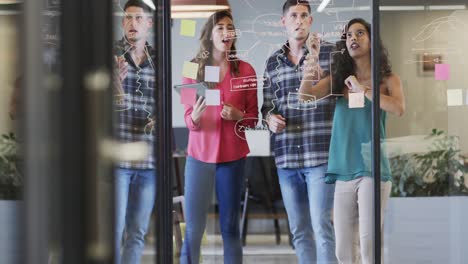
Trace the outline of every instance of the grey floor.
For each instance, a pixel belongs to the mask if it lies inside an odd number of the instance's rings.
[[[383,238],[383,255],[385,264],[466,264],[468,257],[468,226],[466,222],[468,218],[468,197],[399,198],[390,198],[385,215]],[[265,264],[269,263],[273,264],[278,263],[295,264],[297,262],[294,252],[288,244],[287,235],[283,235],[281,245],[275,245],[274,236],[271,232],[266,235],[257,235],[248,231],[247,244],[244,248],[244,263]],[[219,236],[209,235],[202,248],[203,264],[222,264],[222,243]],[[145,252],[145,264],[153,264],[154,252],[149,247]],[[207,230],[208,234],[220,234],[215,230]],[[266,227],[272,224],[265,222],[261,224]],[[249,225],[249,229],[255,225]],[[255,230],[262,229],[256,227]],[[211,223],[210,227],[215,226]]]
[[[243,249],[244,256],[243,261],[244,264],[282,264],[286,263],[291,264],[296,264],[297,262],[293,249],[289,246],[287,235],[281,236],[281,245],[276,245],[274,235],[255,235],[249,234],[247,238],[247,242]],[[202,247],[202,264],[223,264],[223,252],[221,240],[219,236],[212,235],[208,235],[206,240]],[[146,249],[142,260],[142,264],[154,264],[154,252],[149,245]]]

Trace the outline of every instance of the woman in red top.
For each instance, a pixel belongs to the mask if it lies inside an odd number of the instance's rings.
[[[220,11],[213,14],[207,21],[202,30],[200,39],[201,43],[198,55],[191,61],[198,64],[199,68],[196,80],[184,78],[183,83],[205,82],[205,66],[219,67],[219,82],[208,82],[208,93],[219,91],[220,105],[207,105],[206,97],[199,97],[193,105],[185,105],[185,121],[189,130],[188,156],[185,169],[186,231],[181,256],[181,264],[198,263],[202,236],[205,229],[207,214],[213,192],[215,188],[219,207],[220,224],[224,247],[224,263],[242,263],[242,249],[239,231],[239,206],[244,178],[244,168],[245,158],[249,150],[242,127],[254,127],[258,116],[256,72],[248,63],[236,59],[235,38],[235,32],[232,15],[227,11]]]

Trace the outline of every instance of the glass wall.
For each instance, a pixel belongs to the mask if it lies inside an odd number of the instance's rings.
[[[468,90],[463,72],[468,20],[466,1],[453,0],[437,5],[436,1],[380,1],[380,40],[372,36],[372,0],[253,1],[249,0],[150,1],[145,0],[12,2],[0,0],[0,93],[1,172],[0,191],[0,255],[5,263],[286,263],[442,263],[464,263],[467,238],[468,149],[467,132]],[[381,235],[375,233],[375,211],[381,209]],[[381,260],[372,247],[381,244]],[[379,174],[380,184],[372,179]]]
[[[18,47],[19,42],[21,14],[18,3],[4,3],[0,2],[0,37],[4,40],[0,45],[0,58],[1,63],[0,72],[0,108],[0,131],[1,135],[0,144],[0,248],[3,261],[10,263],[21,261],[21,251],[18,249],[21,244],[23,234],[21,230],[23,226],[18,220],[22,218],[23,205],[21,201],[23,188],[24,176],[20,170],[20,156],[17,143],[19,139],[18,128],[17,124],[19,119],[21,75],[20,70],[20,51]]]
[[[464,72],[464,59],[467,54],[464,43],[467,37],[465,30],[468,19],[465,1],[447,1],[443,3],[436,3],[432,1],[419,1],[416,5],[389,8],[381,13],[381,28],[383,41],[387,46],[394,71],[398,73],[403,84],[406,102],[406,113],[400,118],[389,116],[388,122],[387,149],[390,160],[393,179],[392,192],[385,219],[384,246],[386,263],[463,263],[467,256],[464,248],[468,235],[466,225],[467,183],[466,179],[467,169],[466,157],[468,145],[466,116],[468,109],[466,85],[468,81]]]
[[[113,123],[114,139],[120,148],[118,156],[114,166],[115,201],[114,199],[115,217],[116,263],[155,263],[156,234],[155,217],[160,217],[164,213],[157,214],[154,210],[156,194],[156,154],[154,150],[156,134],[155,130],[157,85],[156,80],[156,49],[154,36],[156,19],[153,15],[155,6],[143,2],[122,0],[114,1],[113,8],[113,42],[112,53],[114,65],[113,113],[114,119]]]
[[[382,71],[381,96],[381,176],[384,184],[380,190],[383,228],[382,233],[382,263],[462,263],[464,255],[462,247],[467,236],[463,223],[463,206],[466,193],[466,147],[464,147],[466,99],[465,79],[461,73],[462,68],[466,2],[462,1],[451,1],[442,5],[430,1],[408,2],[380,1],[380,36],[388,53],[379,54],[383,60],[388,57],[388,71]],[[287,261],[296,261],[295,253],[288,243],[288,223],[279,185],[280,178],[274,157],[279,155],[275,134],[267,130],[265,123],[258,123],[256,128],[241,127],[250,150],[246,160],[241,207],[241,228],[247,235],[244,244],[244,260]],[[276,96],[283,93],[281,83],[263,72],[269,67],[267,59],[285,43],[288,33],[281,21],[283,1],[263,3],[256,1],[230,1],[234,26],[231,33],[226,33],[227,39],[234,38],[237,51],[236,56],[227,54],[227,60],[235,58],[249,63],[255,71],[254,78],[240,78],[241,84],[231,80],[227,85],[231,92],[246,92],[256,87],[259,113],[257,117],[259,121],[268,121],[260,107],[265,106],[265,93],[274,86],[275,98],[268,98],[281,114],[282,100]],[[217,76],[223,65],[203,63],[203,56],[208,57],[210,53],[201,45],[202,31],[208,19],[187,17],[173,20],[173,82],[177,84],[187,82],[185,78],[208,82],[218,81],[220,91],[224,82],[223,75]],[[324,12],[316,12],[318,5],[313,6],[311,31],[318,33],[324,43],[335,44],[341,36],[344,26],[350,19],[360,17],[371,22],[371,1],[331,1]],[[183,92],[176,89],[173,98],[173,122],[177,149],[185,149],[188,141],[188,155],[197,155],[193,148],[197,139],[187,123],[187,105],[196,102],[197,95]],[[201,255],[210,260],[223,261],[222,231],[219,226],[219,193],[214,193],[210,199],[205,239],[201,245]],[[340,149],[353,162],[364,162],[365,172],[371,173],[371,143],[368,139],[355,149]],[[285,109],[298,108],[312,114],[316,106],[303,106],[293,99],[299,95],[291,91]],[[354,228],[355,252],[356,259],[362,257],[362,227]],[[208,91],[207,102],[219,104],[218,111],[222,112],[223,94],[213,96]],[[367,127],[361,125],[358,135],[348,143],[357,144],[360,137],[371,132],[370,122]],[[291,152],[304,146],[297,143],[297,137],[291,137],[285,147]],[[345,212],[336,205],[336,199],[343,188],[335,191],[335,230],[338,234],[336,220]],[[362,95],[343,96],[349,102],[358,103]],[[341,128],[339,121],[344,116],[335,112],[335,124]],[[369,108],[370,97],[367,91],[364,101],[365,109]],[[365,204],[354,201],[350,206],[360,208]],[[197,147],[208,147],[208,143],[198,141]],[[204,76],[199,76],[200,67],[206,67]],[[343,103],[337,95],[337,109]],[[311,101],[318,104],[321,100],[311,97]],[[277,237],[277,222],[282,236]],[[252,258],[253,252],[262,252]],[[358,161],[352,156],[361,156]],[[220,130],[220,124],[213,130]],[[229,148],[226,144],[223,153]],[[330,147],[330,156],[334,155]],[[248,222],[243,221],[244,214]]]
[[[364,90],[352,90],[350,100],[344,82],[333,82],[334,77],[331,61],[342,58],[343,52],[335,46],[340,42],[345,47],[341,38],[346,24],[351,18],[360,17],[371,22],[371,1],[344,1],[334,0],[320,8],[321,1],[310,1],[310,10],[298,1],[291,1],[283,13],[283,1],[228,1],[232,17],[221,12],[216,16],[199,17],[199,12],[173,12],[172,41],[172,76],[175,86],[172,99],[172,117],[176,151],[185,156],[176,163],[182,173],[176,194],[185,196],[185,222],[181,228],[183,240],[181,263],[187,263],[187,259],[197,263],[199,258],[208,263],[240,263],[237,235],[241,237],[244,262],[283,263],[312,263],[316,257],[322,261],[334,261],[335,252],[332,213],[335,175],[349,173],[338,169],[347,151],[359,155],[352,161],[357,163],[358,176],[371,176],[371,100],[365,99]],[[347,127],[357,120],[359,124],[344,128],[353,133],[364,134],[346,138],[353,147],[334,145],[334,166],[326,178],[334,110],[337,103]],[[370,233],[373,219],[373,181],[366,182],[368,229]],[[368,67],[361,81],[371,87],[370,53],[368,53]],[[354,197],[353,211],[344,214],[357,214],[357,197]],[[174,11],[183,9],[174,2],[172,7]],[[354,229],[351,245],[359,230]],[[347,207],[343,202],[353,199],[345,197],[340,206]],[[194,6],[183,6],[188,10],[194,10]],[[320,87],[311,87],[323,80]],[[237,216],[241,222],[237,230]]]

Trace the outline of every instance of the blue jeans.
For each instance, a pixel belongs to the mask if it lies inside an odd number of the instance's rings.
[[[293,244],[300,264],[310,264],[314,263],[321,264],[337,263],[335,255],[335,240],[331,214],[333,208],[334,184],[325,184],[325,173],[327,169],[327,164],[315,167],[296,169],[278,169],[279,181],[284,204],[287,212]]]
[[[133,264],[140,263],[140,259],[144,248],[145,235],[147,232],[149,223],[155,200],[156,190],[155,170],[123,169],[120,168],[115,170],[115,186],[116,202],[115,206],[116,216],[115,246],[116,252],[116,263],[129,264]],[[125,237],[123,235],[125,228]]]
[[[185,214],[186,226],[185,236],[180,259],[182,264],[194,264],[199,263],[201,241],[206,225],[207,215],[214,187],[215,187],[219,210],[221,234],[223,239],[224,255],[224,264],[237,264],[242,263],[242,247],[240,238],[239,223],[239,218],[240,204],[244,179],[244,169],[245,159],[223,163],[205,163],[188,156],[185,168],[185,192],[186,210]]]

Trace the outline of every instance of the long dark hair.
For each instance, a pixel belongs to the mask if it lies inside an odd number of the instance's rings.
[[[197,76],[197,82],[204,82],[205,76],[205,66],[211,64],[213,60],[213,55],[212,57],[213,50],[212,33],[213,29],[220,20],[226,17],[233,19],[231,12],[226,10],[222,10],[214,13],[208,19],[204,26],[203,26],[200,38],[200,46],[198,51],[195,57],[192,61],[199,65]],[[230,52],[228,56],[234,59],[229,61],[231,73],[233,76],[237,76],[239,73],[239,63],[237,59],[235,59],[236,54],[235,39],[234,40]],[[206,84],[210,88],[214,88],[217,83],[210,83],[212,82]]]
[[[366,29],[370,40],[371,36],[371,26],[368,22],[361,18],[354,18],[348,22],[345,28],[343,29],[343,33],[341,37],[341,40],[336,43],[337,51],[345,50],[342,55],[341,52],[335,53],[333,59],[332,68],[333,76],[332,74],[333,82],[333,93],[343,93],[344,83],[345,79],[351,75],[356,75],[356,66],[353,59],[350,55],[346,46],[346,39],[348,30],[353,24],[358,23],[363,25]],[[392,72],[390,63],[388,58],[388,54],[387,50],[382,43],[381,39],[379,39],[381,62],[380,72],[381,78],[389,76]]]

